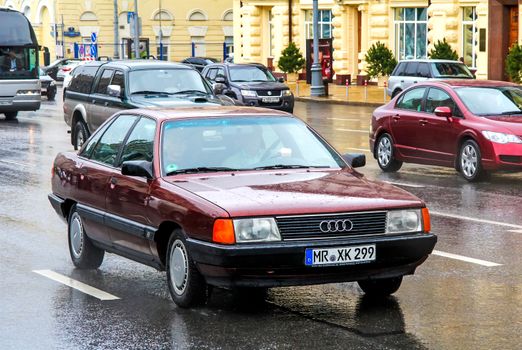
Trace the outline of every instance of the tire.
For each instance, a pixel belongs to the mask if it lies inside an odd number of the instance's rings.
[[[198,270],[190,255],[190,253],[186,246],[186,240],[181,230],[175,230],[169,240],[166,262],[167,278],[168,287],[172,298],[175,304],[183,308],[188,308],[192,306],[203,304],[207,298],[207,285],[203,277]]]
[[[4,113],[5,115],[6,120],[13,120],[17,118],[17,116],[18,112],[16,111],[14,112],[6,112]]]
[[[379,167],[385,172],[395,172],[399,170],[402,166],[403,162],[398,160],[394,159],[394,147],[392,139],[389,134],[385,133],[380,136],[377,143],[375,151],[375,156],[377,160]]]
[[[76,150],[80,149],[84,142],[88,139],[89,135],[88,131],[87,126],[83,120],[78,120],[75,125],[74,127],[73,140],[73,145],[75,150]]]
[[[54,101],[55,99],[56,93],[56,89],[49,91],[48,89],[47,94],[47,100],[50,101]]]
[[[391,98],[394,98],[395,97],[403,91],[401,89],[397,89],[395,90],[394,90],[391,96]]]
[[[76,209],[76,204],[71,208],[68,220],[68,243],[70,255],[73,263],[78,269],[97,269],[103,262],[105,251],[95,246],[87,235],[84,228],[82,220]]]
[[[484,178],[486,174],[482,167],[481,160],[481,153],[480,148],[475,141],[470,139],[464,142],[459,150],[458,165],[457,165],[460,173],[466,180],[470,182],[477,181]]]
[[[399,288],[402,282],[403,276],[389,278],[370,280],[362,280],[357,282],[359,286],[365,294],[370,297],[386,297],[396,292]]]

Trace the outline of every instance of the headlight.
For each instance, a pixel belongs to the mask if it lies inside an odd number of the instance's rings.
[[[17,95],[40,95],[41,93],[41,91],[39,90],[18,90],[17,93]]]
[[[291,96],[292,94],[293,93],[289,90],[283,90],[282,92],[282,96]]]
[[[245,96],[246,97],[257,97],[257,95],[255,91],[249,90],[241,90],[241,95]]]
[[[495,143],[505,144],[510,143],[522,143],[522,140],[517,136],[510,134],[488,131],[482,131],[482,133],[486,139],[487,139]]]
[[[254,219],[234,219],[233,222],[236,241],[237,243],[256,242],[281,241],[281,237],[274,218],[256,218]]]
[[[399,210],[389,211],[387,214],[387,224],[386,233],[390,234],[397,233],[419,232],[422,231],[422,216],[421,209],[411,209],[407,210]]]

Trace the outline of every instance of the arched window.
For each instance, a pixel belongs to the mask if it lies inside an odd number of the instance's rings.
[[[208,18],[204,12],[200,10],[193,10],[189,15],[188,19],[191,21],[203,21],[208,20]]]
[[[86,11],[80,16],[80,20],[83,21],[96,21],[98,20],[96,15],[95,14],[95,13],[88,11]]]
[[[174,19],[172,15],[168,12],[164,10],[159,11],[158,9],[154,14],[153,16],[153,20],[157,21],[161,20],[162,21],[171,21]]]
[[[31,10],[30,6],[25,6],[23,10],[24,11],[22,11],[26,18],[30,19],[31,11]]]
[[[223,17],[223,21],[233,21],[233,10],[231,9],[229,10],[228,10],[224,13]]]

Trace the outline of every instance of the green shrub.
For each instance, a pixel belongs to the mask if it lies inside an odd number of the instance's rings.
[[[389,76],[393,71],[397,63],[392,51],[386,47],[383,43],[377,42],[370,47],[365,56],[365,60],[367,64],[366,70],[370,78],[382,76]]]
[[[518,44],[514,44],[510,49],[505,62],[506,72],[512,81],[516,83],[522,83],[522,46]]]
[[[430,59],[439,59],[454,60],[458,60],[458,55],[456,51],[452,49],[451,44],[447,43],[445,38],[444,37],[443,41],[438,40],[435,44],[433,49],[430,51],[428,55]]]
[[[282,72],[289,73],[296,73],[300,71],[305,65],[305,60],[302,55],[300,51],[292,41],[288,47],[283,50],[279,59],[278,63],[278,67]]]

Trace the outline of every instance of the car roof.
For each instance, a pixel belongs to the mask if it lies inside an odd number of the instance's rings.
[[[439,84],[448,86],[452,88],[455,87],[520,87],[520,85],[508,82],[503,81],[487,80],[463,79],[446,79],[448,80],[432,81],[427,81],[421,85],[429,84],[427,85],[434,85]]]
[[[171,108],[157,107],[137,109],[133,109],[120,112],[119,114],[129,114],[129,113],[149,116],[159,121],[192,118],[216,118],[223,117],[230,118],[250,116],[279,116],[294,117],[290,113],[264,108],[240,106],[207,106],[195,107],[191,107],[175,107]]]
[[[402,60],[398,62],[400,63],[417,62],[436,63],[452,63],[463,64],[463,62],[454,60],[436,59],[405,59],[407,60]]]
[[[125,68],[133,70],[135,69],[158,68],[172,68],[187,69],[192,70],[192,68],[184,64],[172,62],[141,59],[136,60],[124,60],[102,61],[92,61],[86,66],[96,66],[105,65],[109,67],[118,67]]]

